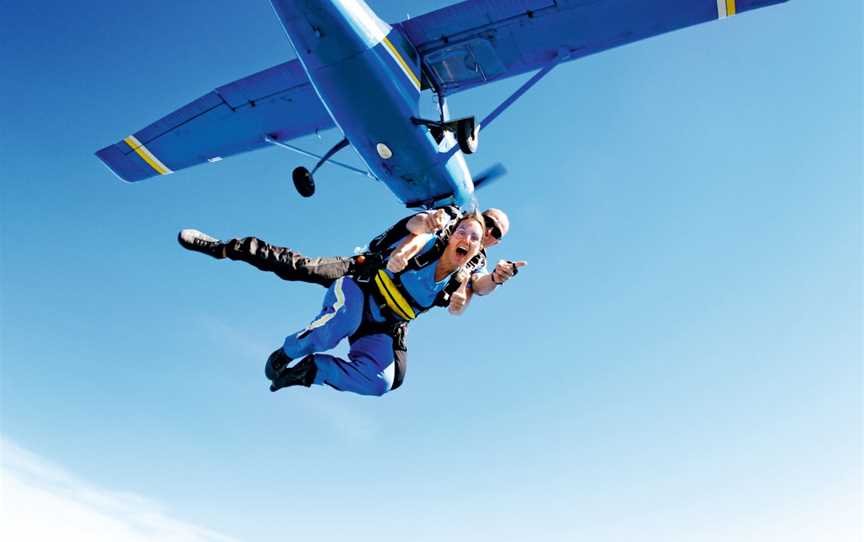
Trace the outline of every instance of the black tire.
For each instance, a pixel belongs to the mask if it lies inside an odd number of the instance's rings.
[[[462,152],[466,154],[473,154],[477,150],[479,143],[479,127],[475,122],[473,118],[467,118],[458,122],[457,127],[457,141]]]
[[[300,195],[305,198],[311,197],[315,192],[315,185],[313,177],[307,168],[301,166],[294,169],[292,175],[292,177],[295,188]]]

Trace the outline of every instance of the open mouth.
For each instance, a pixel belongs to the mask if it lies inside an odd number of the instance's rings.
[[[461,257],[467,256],[468,252],[468,248],[463,246],[458,246],[455,251],[457,252],[455,253]]]

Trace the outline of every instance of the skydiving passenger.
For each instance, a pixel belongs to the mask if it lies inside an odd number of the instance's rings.
[[[265,374],[271,381],[271,392],[289,386],[318,384],[365,395],[382,395],[399,387],[404,379],[406,367],[405,331],[408,323],[433,306],[436,298],[459,269],[481,252],[485,228],[484,219],[478,212],[460,219],[445,243],[437,236],[428,236],[418,255],[414,257],[399,271],[388,271],[386,263],[334,280],[326,292],[322,312],[303,330],[287,336],[282,346],[271,354],[265,365]],[[348,361],[320,352],[331,349],[345,338],[349,339]],[[400,246],[403,240],[396,240],[395,245]],[[288,364],[299,359],[293,367]]]
[[[186,249],[203,253],[218,259],[228,259],[246,262],[263,271],[272,272],[284,280],[309,282],[328,287],[337,279],[387,262],[393,272],[401,270],[423,245],[422,237],[433,233],[444,243],[463,214],[457,206],[447,206],[435,210],[420,212],[402,219],[370,242],[365,253],[351,257],[321,257],[309,258],[290,248],[272,245],[256,237],[235,238],[225,242],[193,229],[182,230],[178,236],[179,243]],[[491,273],[487,269],[485,248],[496,246],[509,230],[509,219],[503,211],[491,207],[482,213],[484,224],[483,250],[463,267],[436,299],[436,306],[447,306],[451,314],[462,314],[474,294],[486,295],[511,278],[525,263],[500,260]],[[395,240],[402,240],[399,245],[393,246]]]

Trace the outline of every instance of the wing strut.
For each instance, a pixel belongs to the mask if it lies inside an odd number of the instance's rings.
[[[325,157],[305,150],[296,146],[277,140],[269,136],[265,136],[265,141],[272,144],[288,149],[304,156],[318,160],[322,162],[325,161],[374,180],[378,180],[373,174],[366,170],[360,169],[345,163],[330,159],[323,160]]]
[[[553,60],[541,69],[533,76],[521,86],[509,97],[505,100],[481,121],[479,127],[483,129],[487,128],[496,118],[508,108],[526,92],[550,72],[555,67],[562,62],[566,61],[570,55],[570,51],[566,49],[561,49]]]

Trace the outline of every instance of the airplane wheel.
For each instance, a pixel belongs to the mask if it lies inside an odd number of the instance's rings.
[[[457,139],[459,146],[463,153],[468,154],[473,154],[477,150],[479,142],[479,127],[475,122],[473,118],[468,118],[460,121],[457,126]]]
[[[305,198],[311,197],[315,191],[315,185],[313,177],[307,168],[301,166],[294,169],[292,175],[294,185],[298,193]]]

